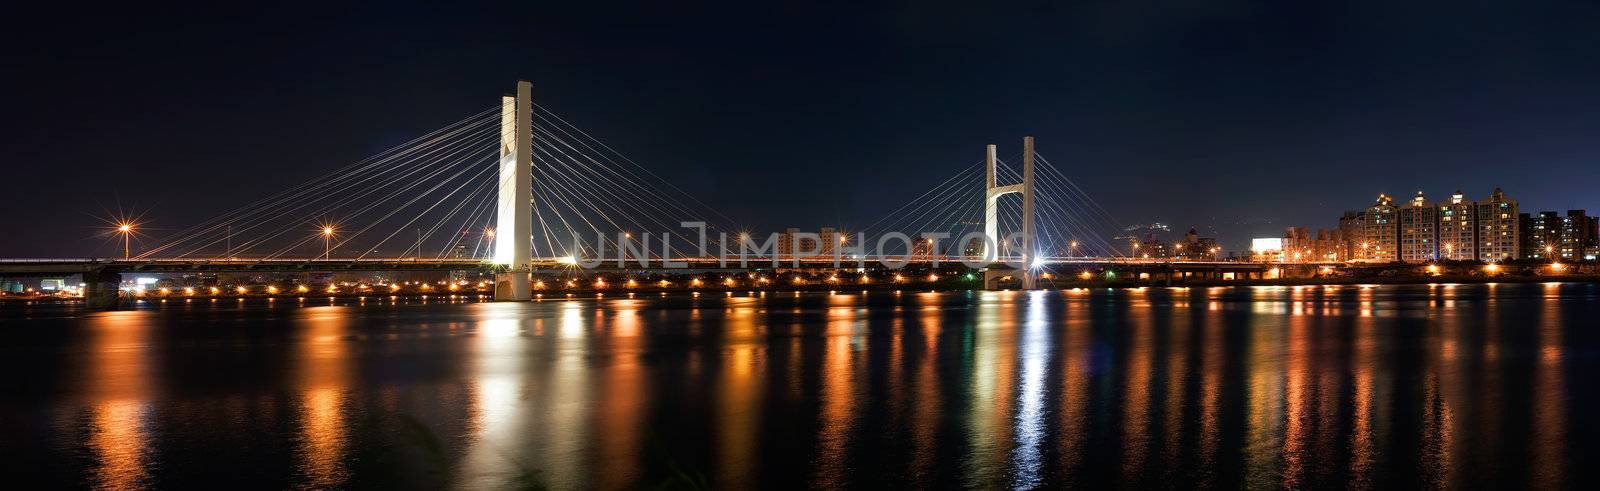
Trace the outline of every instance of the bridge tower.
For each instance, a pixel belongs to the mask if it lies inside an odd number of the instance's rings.
[[[1021,265],[1020,270],[1023,289],[1034,289],[1035,283],[1032,268],[1034,257],[1034,139],[1030,136],[1024,137],[1023,178],[1021,183],[1001,186],[997,185],[996,168],[996,145],[987,145],[985,163],[987,169],[984,226],[984,231],[987,244],[995,244],[997,251],[985,251],[984,257],[991,262],[999,257],[998,214],[998,203],[1001,196],[1012,193],[1020,193],[1023,199],[1022,224]],[[985,286],[993,285],[1003,273],[991,267],[985,270]]]
[[[532,224],[532,155],[533,151],[531,81],[518,81],[514,96],[502,96],[500,165],[494,250],[494,264],[506,266],[508,270],[496,276],[495,300],[531,300]]]

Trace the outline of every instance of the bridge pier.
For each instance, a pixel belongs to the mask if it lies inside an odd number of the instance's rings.
[[[83,273],[83,301],[86,308],[90,310],[112,310],[117,308],[120,303],[119,290],[122,278],[118,272],[100,269]]]
[[[525,271],[502,272],[496,275],[494,299],[498,301],[527,301],[532,299],[531,284],[531,273]]]

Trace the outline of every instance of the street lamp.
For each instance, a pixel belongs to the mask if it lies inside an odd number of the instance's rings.
[[[130,245],[131,237],[134,227],[132,223],[124,222],[117,225],[117,232],[123,236],[124,240],[124,259],[129,259],[131,250]]]
[[[335,231],[332,225],[324,225],[321,230],[321,235],[323,236],[325,244],[325,250],[324,259],[326,260],[331,258],[331,239],[334,235]]]

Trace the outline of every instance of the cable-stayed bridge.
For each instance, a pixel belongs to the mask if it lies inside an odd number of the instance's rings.
[[[117,224],[125,256],[107,259],[0,260],[0,274],[84,274],[87,298],[109,288],[114,296],[120,272],[132,272],[477,270],[496,274],[496,298],[529,299],[532,272],[581,269],[690,268],[717,269],[771,267],[856,267],[869,263],[966,263],[985,265],[992,274],[1017,275],[1025,289],[1032,287],[1036,269],[1058,264],[1136,262],[1108,239],[1121,228],[1089,194],[1033,149],[1033,138],[1026,138],[1017,157],[1002,160],[993,144],[981,159],[887,213],[877,210],[862,214],[863,226],[839,225],[838,244],[779,244],[736,225],[736,221],[533,100],[531,83],[519,82],[514,94],[489,107],[404,143],[162,237],[141,238],[139,251],[131,246],[139,224]]]

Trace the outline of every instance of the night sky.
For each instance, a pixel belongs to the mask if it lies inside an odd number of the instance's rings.
[[[392,1],[345,8],[314,4],[240,7],[72,6],[68,11],[8,11],[0,99],[0,155],[6,211],[0,215],[0,257],[114,255],[120,248],[95,236],[109,211],[143,210],[152,233],[192,224],[498,103],[518,78],[532,80],[539,102],[756,230],[869,222],[982,157],[983,144],[998,143],[1003,156],[1018,153],[1023,134],[1038,137],[1038,150],[1087,189],[1122,223],[1159,221],[1218,234],[1231,249],[1292,224],[1331,228],[1342,209],[1364,207],[1378,192],[1442,199],[1458,188],[1479,199],[1500,185],[1528,211],[1600,206],[1600,2],[1240,2],[1206,0],[1187,2],[1065,2],[1053,7],[936,7],[912,1],[879,8],[809,2],[692,7],[666,2],[584,9],[589,2],[411,6]]]

